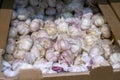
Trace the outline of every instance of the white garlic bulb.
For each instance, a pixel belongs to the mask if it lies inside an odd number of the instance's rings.
[[[16,42],[14,38],[9,37],[8,39],[8,43],[6,44],[15,44],[13,45],[17,44],[14,42]]]
[[[100,56],[100,55],[104,54],[103,48],[101,46],[97,45],[93,46],[90,50],[89,55],[92,57]]]
[[[28,34],[30,32],[30,28],[29,27],[26,23],[22,22],[20,22],[17,26],[17,32],[18,30],[19,34],[24,35]]]
[[[28,51],[30,50],[33,44],[33,41],[29,35],[25,35],[27,36],[21,36],[19,40],[17,42],[18,45],[17,45],[19,49],[22,49]]]
[[[60,53],[59,52],[54,50],[55,49],[48,49],[46,52],[45,58],[49,61],[52,62],[56,62],[57,61],[59,56],[60,56]]]
[[[119,69],[120,67],[120,63],[114,63],[116,64],[112,64],[113,69]]]
[[[9,33],[9,37],[11,37],[15,38],[17,35],[17,31],[18,33],[17,28],[13,27],[10,27]]]
[[[56,0],[52,0],[51,2],[51,0],[47,0],[47,2],[50,8],[51,7],[55,7],[56,5],[57,0],[56,2]]]
[[[45,12],[47,13],[45,14],[51,16],[56,14],[56,12],[55,8],[47,8]]]
[[[23,50],[16,49],[14,53],[13,54],[14,58],[24,60],[24,57],[28,54],[29,54],[27,51]]]
[[[33,6],[37,6],[39,2],[39,0],[29,0],[30,5]]]
[[[14,51],[16,46],[15,44],[7,44],[6,51],[6,53],[11,54],[13,54]]]
[[[40,29],[40,20],[38,19],[33,19],[30,25],[30,28],[32,32],[36,31]]]
[[[114,53],[110,55],[110,62],[113,64],[120,63],[120,53]]]
[[[24,22],[29,26],[31,23],[31,19],[29,18]]]
[[[17,18],[17,13],[14,9],[12,12],[12,18],[13,20]]]
[[[108,24],[103,24],[101,27],[101,32],[103,37],[106,38],[110,38],[111,36],[111,32],[109,27]]]
[[[86,30],[90,28],[92,23],[91,24],[91,19],[89,18],[83,18],[81,24],[81,28],[82,30]]]
[[[96,14],[91,18],[93,19],[93,23],[97,26],[99,27],[102,26],[105,22],[104,17],[100,14]]]
[[[93,12],[91,8],[87,7],[88,8],[84,8],[83,13],[82,19],[83,18],[87,18],[85,17],[90,18],[93,16]]]
[[[17,18],[20,20],[26,20],[27,19],[29,15],[27,9],[25,8],[20,8],[18,9],[17,10],[17,14],[18,14]]]

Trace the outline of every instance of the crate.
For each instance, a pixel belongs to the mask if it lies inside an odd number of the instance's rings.
[[[2,73],[1,71],[0,74],[0,80],[120,80],[120,70],[112,70],[114,69],[110,66],[106,67],[102,67],[96,68],[88,72],[69,73],[65,73],[51,74],[45,74],[43,75],[40,71],[35,69],[33,71],[32,69],[26,70],[21,70],[19,74],[15,77],[11,78],[6,78]],[[3,2],[2,6],[0,10],[0,47],[1,49],[5,49],[5,44],[6,46],[7,39],[9,28],[10,21],[11,17],[12,7],[14,0],[3,0]],[[109,5],[109,2],[108,2],[104,0],[97,0],[98,5],[100,9],[105,17],[109,25],[116,40],[116,41],[120,40],[119,27],[120,29],[120,23],[119,19],[117,15],[118,11],[117,12],[115,8],[113,11],[113,7],[111,7],[112,4]],[[4,51],[0,50],[0,70],[2,66],[1,64],[2,56],[2,52]]]

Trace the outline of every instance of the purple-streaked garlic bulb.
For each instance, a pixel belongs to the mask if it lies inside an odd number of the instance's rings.
[[[17,14],[18,14],[17,18],[20,20],[26,20],[27,19],[29,15],[27,9],[25,8],[20,8],[18,9],[17,10]]]
[[[99,56],[104,54],[104,51],[102,47],[98,45],[93,46],[90,50],[89,53],[89,54],[92,58],[93,57]]]
[[[32,39],[43,38],[50,38],[50,37],[46,31],[44,30],[40,30],[36,32],[31,33],[33,34],[31,35]]]
[[[69,68],[67,63],[60,63],[62,64],[58,63],[54,63],[52,69],[53,70],[57,72],[68,71],[68,67]]]
[[[12,12],[12,20],[16,19],[17,17],[17,13],[14,9]]]
[[[96,57],[92,58],[92,64],[93,62],[92,67],[93,68],[104,66],[109,66],[110,65],[107,60],[104,60],[106,59],[102,56],[94,56]]]
[[[105,22],[104,17],[100,14],[96,14],[94,15],[93,15],[92,19],[94,24],[98,27],[101,27]]]
[[[30,50],[33,44],[33,41],[29,35],[25,35],[27,36],[20,36],[20,39],[15,43],[19,44],[17,45],[19,49],[22,49],[28,51]]]
[[[33,6],[37,6],[39,2],[39,0],[29,0],[30,5]]]
[[[17,30],[19,34],[24,35],[28,34],[30,31],[30,29],[28,25],[24,22],[20,22],[17,26]]]
[[[5,53],[4,58],[6,61],[12,61],[10,62],[14,61],[14,58],[12,54],[6,54]]]
[[[9,43],[11,44],[7,44],[6,49],[6,53],[11,54],[13,54],[16,46],[17,45],[13,44]]]
[[[71,72],[81,72],[88,71],[88,68],[84,65],[79,66],[71,65],[73,66],[69,67],[68,71]]]
[[[57,28],[55,23],[51,21],[46,21],[44,26],[46,31],[49,35],[50,36],[55,36],[57,33]]]
[[[9,33],[9,37],[11,37],[15,38],[17,35],[17,31],[18,33],[17,28],[13,27],[10,27]]]
[[[109,27],[108,24],[103,24],[101,27],[101,32],[103,37],[106,38],[110,38],[111,36],[111,32]]]
[[[83,11],[83,4],[82,3],[74,2],[72,3],[71,3],[67,6],[67,10],[71,11],[75,11],[75,12],[79,11]]]
[[[109,57],[113,52],[112,49],[112,41],[105,39],[101,41],[103,49],[104,49],[104,56],[107,60]]]
[[[33,19],[30,25],[30,28],[31,32],[34,32],[39,30],[40,28],[40,20],[38,19]]]
[[[59,52],[54,50],[55,49],[48,49],[46,52],[45,58],[49,61],[51,62],[55,62],[59,60],[58,59],[60,55],[60,53]]]
[[[22,7],[22,8],[27,6],[28,4],[28,0],[15,0],[15,6],[18,8]]]
[[[14,53],[13,54],[13,55],[15,59],[19,59],[24,60],[24,57],[28,54],[29,54],[27,51],[23,50],[16,49]]]
[[[14,27],[16,27],[18,25],[19,21],[18,19],[14,19],[16,20],[11,20],[11,24],[10,25]]]
[[[53,43],[49,38],[46,38],[42,37],[44,38],[40,38],[36,39],[40,42],[39,43],[43,48],[47,49],[51,48]]]
[[[70,45],[68,41],[64,39],[60,39],[62,40],[57,40],[55,44],[54,45],[55,50],[60,51],[60,52],[66,50],[68,50],[70,47]]]
[[[36,59],[41,58],[40,52],[38,48],[34,45],[31,49],[30,53],[25,56],[24,61],[26,61],[26,62],[31,64],[35,62]]]
[[[81,50],[81,48],[82,44],[80,40],[78,39],[71,39],[69,40],[70,48],[71,52],[76,56],[80,53],[81,53],[82,48]]]
[[[120,53],[115,53],[111,54],[109,60],[110,58],[110,63],[113,64],[120,63]]]
[[[81,24],[81,26],[80,26],[82,30],[86,30],[90,28],[91,28],[92,22],[91,24],[91,19],[87,17],[88,18],[83,18]]]
[[[74,58],[75,58],[73,53],[69,50],[65,51],[63,51],[60,57],[60,62],[63,63],[67,63],[69,65],[73,64],[74,60]]]
[[[63,33],[69,32],[68,31],[68,23],[66,23],[64,18],[59,18],[61,19],[57,19],[55,22],[57,25],[58,32]]]
[[[93,16],[93,12],[91,8],[87,7],[88,8],[84,8],[83,12],[83,16],[82,17],[84,18],[88,17],[86,18],[91,18]]]
[[[48,6],[51,7],[55,7],[56,5],[57,0],[56,2],[56,0],[52,0],[51,2],[51,0],[47,0]]]
[[[54,8],[47,8],[45,12],[47,14],[45,15],[52,16],[56,14],[56,9]]]
[[[28,26],[30,25],[32,21],[31,20],[29,17],[25,22]]]

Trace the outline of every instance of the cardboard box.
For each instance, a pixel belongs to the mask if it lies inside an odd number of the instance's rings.
[[[1,71],[0,74],[0,80],[120,80],[120,69],[118,70],[113,70],[111,66],[107,66],[109,67],[100,67],[92,70],[88,72],[71,73],[66,73],[50,74],[45,74],[43,75],[40,71],[35,69],[34,70],[28,69],[30,70],[21,70],[19,74],[15,77],[11,78],[6,78],[2,73]],[[0,47],[1,49],[5,49],[5,44],[6,46],[7,39],[9,28],[10,21],[11,17],[12,7],[14,0],[3,0],[2,8],[0,10]],[[106,1],[102,0],[98,0],[98,6],[99,6],[101,10],[108,22],[109,26],[110,26],[114,36],[116,40],[116,41],[120,39],[119,28],[120,30],[120,22],[114,12],[111,8],[109,4]],[[0,70],[2,66],[1,64],[2,56],[2,54],[5,52],[2,50],[0,50]]]

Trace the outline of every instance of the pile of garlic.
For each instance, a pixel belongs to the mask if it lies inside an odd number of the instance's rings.
[[[84,7],[84,2],[81,0],[58,0],[60,1],[52,0],[16,0],[14,5],[12,17],[9,34],[8,41],[5,54],[3,56],[3,61],[2,66],[3,64],[2,72],[3,72],[5,76],[10,77],[16,76],[19,72],[19,70],[30,69],[39,69],[44,74],[48,73],[73,72],[79,72],[88,71],[92,68],[94,68],[102,66],[108,66],[112,65],[114,69],[115,68],[120,68],[120,54],[119,47],[116,47],[118,46],[114,44],[114,39],[112,39],[112,35],[108,25],[105,20],[102,14],[98,13],[94,14],[92,9],[89,7]]]

